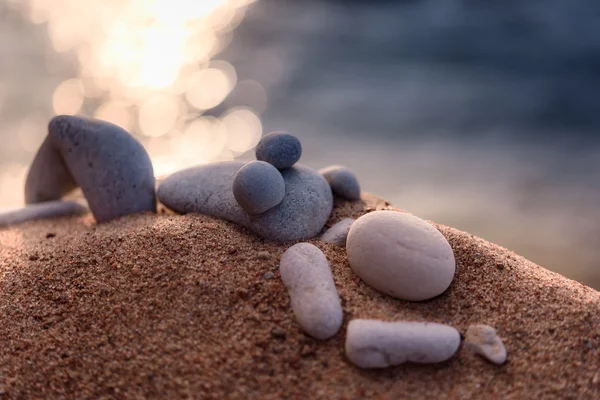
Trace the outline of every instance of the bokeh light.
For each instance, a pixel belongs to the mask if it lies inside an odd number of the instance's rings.
[[[45,26],[52,49],[45,56],[48,73],[75,67],[76,74],[58,85],[49,101],[55,114],[83,114],[106,120],[122,127],[140,139],[148,150],[158,176],[200,163],[231,159],[255,146],[263,132],[259,114],[264,111],[267,101],[265,89],[247,76],[237,91],[238,78],[234,65],[215,58],[232,41],[232,32],[243,19],[246,10],[253,0],[36,0],[9,1],[30,23]],[[35,116],[16,125],[19,147],[32,157],[46,135],[47,118]],[[21,179],[25,165],[3,170],[1,185],[15,184],[15,179]],[[218,106],[221,117],[204,114]],[[3,92],[0,86],[0,113],[2,109]],[[233,94],[233,101],[224,101]]]

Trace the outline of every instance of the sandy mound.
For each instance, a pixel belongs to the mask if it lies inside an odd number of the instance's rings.
[[[313,240],[329,258],[344,309],[345,325],[352,318],[426,320],[455,325],[463,334],[470,322],[494,325],[510,353],[507,363],[499,368],[463,349],[448,362],[437,365],[408,365],[377,371],[360,371],[346,360],[343,350],[345,326],[335,338],[322,343],[305,336],[294,321],[286,291],[278,276],[279,257],[289,245],[269,243],[228,222],[205,216],[138,215],[95,226],[90,216],[28,223],[0,232],[0,392],[7,398],[307,398],[346,399],[376,396],[392,398],[600,398],[600,293],[535,265],[509,251],[457,230],[438,226],[454,248],[458,272],[450,289],[438,298],[420,303],[409,303],[384,296],[362,283],[350,270],[344,250]],[[368,196],[363,203],[337,203],[330,222],[387,206]]]

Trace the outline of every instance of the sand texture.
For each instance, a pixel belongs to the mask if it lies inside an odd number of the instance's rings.
[[[201,215],[176,216],[163,213],[159,215],[135,215],[96,226],[91,215],[27,223],[0,231],[0,399],[177,398],[348,399],[452,398],[457,399],[600,399],[600,292],[546,270],[498,246],[452,228],[437,226],[449,241],[457,259],[457,274],[449,290],[433,300],[414,304],[385,296],[361,282],[348,265],[345,249],[312,239],[327,255],[344,309],[344,327],[334,338],[322,343],[303,334],[293,317],[288,294],[279,276],[279,258],[290,245],[268,242],[231,223]],[[462,347],[450,361],[435,365],[407,365],[376,371],[359,370],[347,361],[343,350],[347,322],[354,318],[378,318],[388,320],[430,321],[450,324],[464,334],[469,324],[482,323],[494,326],[508,349],[508,361],[502,366],[493,365]],[[337,202],[328,226],[344,218],[355,218],[374,209],[390,208],[386,203],[366,195],[357,203]]]

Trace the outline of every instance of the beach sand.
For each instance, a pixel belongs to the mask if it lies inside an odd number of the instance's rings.
[[[453,246],[458,270],[450,289],[431,301],[411,303],[387,297],[361,282],[348,265],[345,250],[316,240],[310,241],[326,252],[344,308],[344,328],[332,339],[322,343],[303,334],[295,322],[286,290],[279,277],[279,258],[290,245],[267,242],[231,223],[201,215],[174,216],[164,212],[159,215],[135,215],[96,226],[91,215],[27,223],[0,231],[0,398],[54,399],[89,398],[176,398],[353,399],[363,398],[548,399],[600,399],[600,292],[546,270],[498,246],[452,228],[437,226]],[[470,323],[483,323],[495,327],[508,349],[508,361],[502,366],[493,365],[463,348],[449,361],[434,365],[407,364],[383,370],[359,370],[344,357],[345,326],[353,318],[428,321],[450,324],[464,333]],[[357,217],[373,209],[391,208],[384,202],[367,195],[362,202],[350,203],[337,201],[329,224],[346,217]]]

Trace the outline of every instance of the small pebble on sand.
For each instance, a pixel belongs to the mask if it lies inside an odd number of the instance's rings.
[[[356,221],[351,218],[347,218],[340,221],[335,224],[330,228],[321,236],[321,240],[328,243],[339,246],[346,247],[346,241],[351,225]]]
[[[345,348],[348,359],[356,365],[362,368],[383,368],[408,362],[421,363],[437,363],[445,361],[452,357],[459,348],[461,339],[458,331],[450,326],[436,323],[418,322],[390,322],[375,320],[355,319],[348,324]]]
[[[501,365],[506,361],[507,355],[506,349],[500,337],[498,337],[495,329],[490,326],[482,324],[475,324],[469,326],[466,332],[464,343],[465,347],[480,355],[494,364]]]
[[[233,194],[238,203],[244,210],[250,214],[260,214],[276,206],[283,200],[285,193],[285,183],[281,174],[275,167],[268,163],[261,161],[251,161],[242,167],[237,173],[234,178],[233,185]]]
[[[16,224],[28,221],[50,218],[80,215],[88,212],[88,208],[74,201],[65,201],[57,200],[38,203],[25,206],[21,208],[3,211],[0,211],[0,227],[10,225]],[[47,238],[54,237],[48,233]]]
[[[384,210],[372,212],[357,219],[351,226],[346,243],[349,263],[354,272],[366,283],[376,289],[391,296],[410,301],[426,300],[442,294],[452,282],[456,268],[453,252],[448,242],[440,232],[427,222],[417,217],[401,212]]]
[[[341,327],[343,317],[343,313],[340,300],[327,259],[320,249],[310,243],[299,243],[289,248],[283,255],[280,264],[280,271],[281,277],[290,294],[292,308],[298,322],[306,333],[317,339],[325,340],[335,335]]]
[[[361,191],[360,186],[356,177],[348,168],[341,166],[336,165],[324,168],[319,171],[329,183],[334,194],[343,198],[351,201],[360,199]]]
[[[256,158],[261,161],[268,162],[278,169],[283,169],[292,167],[300,158],[302,153],[302,149],[300,141],[294,136],[286,132],[274,132],[264,136],[260,141],[256,147]]]

